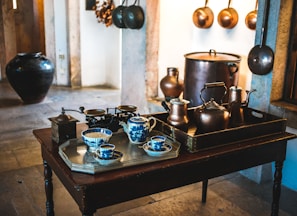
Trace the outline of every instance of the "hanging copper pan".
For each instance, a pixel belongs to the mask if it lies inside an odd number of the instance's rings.
[[[228,7],[220,11],[220,13],[218,15],[218,23],[224,28],[231,29],[236,26],[236,25],[238,22],[238,15],[237,11],[233,8],[230,7],[231,1],[232,0],[229,0]]]
[[[256,0],[255,10],[252,11],[247,14],[245,19],[245,23],[248,28],[252,30],[255,30],[256,28],[257,17],[258,9],[257,11],[258,4],[258,0]]]
[[[199,28],[207,28],[211,27],[213,23],[214,17],[213,11],[207,6],[208,2],[208,0],[205,1],[205,6],[200,8],[197,8],[194,12],[192,17],[194,25]]]

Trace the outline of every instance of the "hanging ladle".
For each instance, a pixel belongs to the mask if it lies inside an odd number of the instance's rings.
[[[268,11],[270,3],[270,1],[269,0],[265,0],[264,10],[263,15],[263,21],[261,31],[260,44],[253,47],[249,53],[248,56],[248,66],[252,73],[259,75],[264,75],[270,72],[272,68],[274,59],[274,55],[273,51],[270,47],[265,45],[265,29],[267,25]]]

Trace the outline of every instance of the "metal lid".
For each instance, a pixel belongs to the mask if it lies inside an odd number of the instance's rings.
[[[185,58],[192,60],[212,61],[217,62],[231,62],[229,61],[236,62],[240,62],[241,59],[239,55],[232,54],[228,53],[219,53],[212,49],[208,51],[210,52],[195,52],[187,54],[185,54]]]

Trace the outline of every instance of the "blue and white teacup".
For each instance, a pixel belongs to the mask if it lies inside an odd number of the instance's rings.
[[[150,146],[153,150],[157,151],[161,151],[162,150],[165,143],[166,138],[165,136],[157,135],[156,136],[152,136],[150,142]]]
[[[114,144],[106,143],[105,144],[101,144],[97,150],[97,151],[99,158],[104,159],[111,159],[113,156],[115,148],[115,145]]]

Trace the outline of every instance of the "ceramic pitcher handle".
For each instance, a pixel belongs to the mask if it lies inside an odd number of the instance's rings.
[[[152,117],[152,116],[148,118],[150,125],[149,133],[150,132],[151,132],[154,127],[155,127],[157,122],[155,117]],[[151,120],[153,122],[151,125]]]

